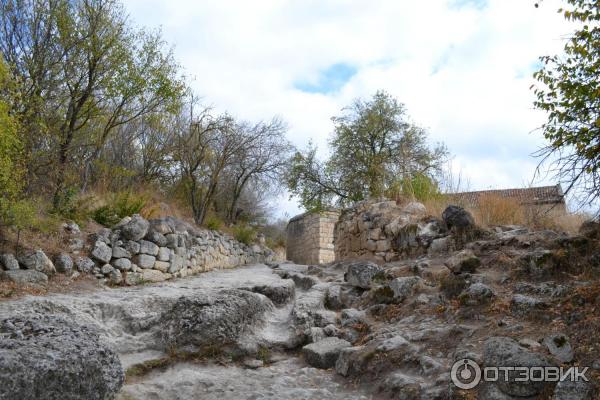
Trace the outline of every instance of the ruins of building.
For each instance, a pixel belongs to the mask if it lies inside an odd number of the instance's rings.
[[[336,210],[329,210],[320,212],[306,213],[293,217],[289,222],[286,229],[287,233],[286,258],[299,264],[317,264],[330,262],[334,261],[334,249],[333,240],[334,228],[340,213]]]
[[[487,198],[501,198],[514,200],[518,203],[534,216],[546,216],[557,217],[567,214],[567,209],[564,194],[560,185],[549,186],[511,189],[477,191],[457,193],[448,195],[450,201],[466,208],[477,209],[481,201]]]
[[[329,210],[318,213],[306,213],[293,217],[289,222],[287,228],[287,259],[299,264],[319,264],[347,258],[366,258],[378,262],[388,261],[390,249],[390,240],[381,229],[370,229],[367,222],[368,218],[364,218],[352,232],[340,226],[336,231],[336,225],[340,220],[340,215],[350,216],[349,209],[342,212],[335,210]],[[505,198],[514,200],[535,215],[555,217],[565,215],[567,211],[564,194],[560,185],[517,189],[491,190],[458,193],[448,195],[448,203],[458,205],[475,210],[485,198]],[[387,205],[387,213],[402,213],[402,207],[394,207],[395,202],[384,201],[373,204]],[[337,231],[338,243],[334,243],[334,237]],[[369,202],[356,206],[364,208]],[[365,212],[357,209],[356,212]],[[374,214],[370,212],[365,215]],[[390,221],[394,218],[389,217]]]

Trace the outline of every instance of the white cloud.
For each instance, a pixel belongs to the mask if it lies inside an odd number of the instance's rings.
[[[486,7],[455,6],[456,1],[340,0],[183,1],[126,0],[127,9],[138,24],[152,27],[161,25],[167,42],[175,45],[176,55],[193,81],[193,87],[213,106],[247,119],[267,119],[279,114],[290,124],[289,139],[301,147],[311,139],[324,149],[332,128],[330,118],[357,96],[366,97],[383,88],[405,103],[414,121],[429,128],[432,141],[445,141],[463,174],[468,176],[472,189],[519,186],[531,180],[536,163],[530,156],[543,142],[539,134],[529,134],[543,122],[543,116],[532,108],[531,76],[538,56],[559,52],[563,45],[562,36],[573,28],[556,13],[559,1],[546,0],[536,9],[533,0],[489,0]],[[344,63],[357,67],[357,72],[337,93],[303,93],[294,85],[299,81],[316,82],[320,72],[337,63]],[[293,202],[281,201],[280,210],[293,214],[299,211]]]

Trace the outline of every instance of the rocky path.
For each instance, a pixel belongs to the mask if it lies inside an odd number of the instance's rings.
[[[312,267],[285,263],[269,265],[258,264],[235,269],[214,271],[183,279],[131,288],[107,289],[86,293],[31,297],[0,303],[0,399],[174,399],[359,399],[472,400],[595,400],[600,367],[597,334],[600,321],[597,317],[600,288],[592,270],[598,266],[596,239],[560,236],[550,232],[526,232],[513,228],[467,244],[466,248],[435,257],[422,256],[380,265],[355,259]],[[590,366],[590,382],[545,382],[516,380],[485,382],[473,389],[459,390],[451,378],[452,366],[467,359],[481,366],[524,367]]]
[[[188,337],[196,335],[205,336],[205,340],[181,340],[181,348],[209,342],[214,339],[217,346],[232,341],[237,342],[230,350],[242,354],[239,359],[223,365],[224,354],[219,354],[219,362],[209,359],[198,362],[173,362],[167,367],[154,370],[144,376],[127,379],[116,398],[123,400],[138,399],[236,399],[240,398],[315,399],[329,398],[366,399],[370,397],[351,387],[332,371],[325,371],[310,367],[295,354],[288,351],[299,345],[296,329],[297,300],[312,296],[306,290],[298,288],[293,280],[283,278],[264,265],[254,265],[235,269],[213,271],[193,277],[157,284],[130,288],[110,289],[78,294],[62,294],[43,297],[31,297],[0,303],[0,320],[30,319],[40,317],[63,318],[92,328],[99,336],[99,340],[116,353],[124,371],[132,366],[167,358],[170,350],[165,333],[169,313],[184,299],[207,298],[200,301],[212,305],[211,300],[225,293],[235,299],[239,293],[246,293],[256,300],[253,311],[261,317],[255,321],[247,315],[237,315],[249,310],[217,308],[206,315],[214,320],[203,328],[208,331],[189,332]],[[265,364],[248,355],[256,354],[259,349],[267,349],[268,355],[262,354]],[[43,372],[45,365],[33,365],[41,371],[36,378],[42,380],[50,377]],[[238,332],[228,324],[245,325],[246,329]],[[60,354],[53,367],[60,367],[63,360]],[[181,310],[182,314],[193,310],[193,303],[188,310]],[[30,372],[28,378],[34,378],[35,372]],[[171,343],[180,346],[176,340]]]

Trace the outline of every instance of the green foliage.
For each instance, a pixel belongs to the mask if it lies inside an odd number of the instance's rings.
[[[597,0],[566,0],[571,7],[567,10],[559,9],[566,19],[578,23],[579,27],[567,41],[564,47],[564,54],[540,57],[544,66],[533,75],[541,84],[535,87],[535,107],[548,113],[548,120],[542,127],[543,133],[549,144],[539,154],[545,160],[558,165],[558,177],[569,181],[568,191],[578,182],[592,199],[600,195],[600,176],[599,172],[600,148],[600,73],[600,7]]]
[[[223,227],[223,222],[217,215],[213,214],[214,215],[210,215],[205,219],[204,224],[204,225],[207,229],[214,230],[219,230]]]
[[[394,198],[394,193],[395,194],[422,202],[439,199],[442,195],[437,182],[431,177],[422,173],[418,173],[413,176],[406,177],[392,186],[392,190],[386,192],[387,197]]]
[[[91,217],[98,223],[107,226],[111,226],[116,224],[123,218],[135,214],[139,214],[145,206],[147,202],[146,196],[136,194],[128,191],[116,193],[111,195],[107,204],[94,210]]]
[[[379,91],[369,100],[356,99],[350,107],[344,109],[341,116],[333,117],[334,131],[330,144],[332,156],[323,164],[319,163],[316,156],[316,149],[311,145],[306,153],[298,152],[291,160],[286,180],[291,193],[299,197],[303,206],[308,210],[318,211],[326,208],[335,203],[342,206],[370,198],[380,198],[401,182],[419,175],[431,178],[438,172],[447,156],[447,149],[441,143],[431,149],[427,144],[427,134],[425,130],[409,122],[404,105],[384,91]]]
[[[28,228],[33,223],[35,210],[33,204],[29,201],[21,199],[25,176],[23,145],[18,135],[19,125],[18,121],[10,112],[9,102],[11,93],[3,90],[0,95],[0,219],[2,225],[12,226],[18,229]],[[0,57],[0,88],[10,88],[13,82],[11,77],[4,63]]]
[[[235,239],[247,245],[252,244],[256,238],[256,233],[255,229],[247,225],[237,225],[232,228],[233,235]]]

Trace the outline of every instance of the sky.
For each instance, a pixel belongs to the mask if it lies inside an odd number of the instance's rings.
[[[543,0],[537,9],[533,0],[218,0],[125,0],[125,6],[135,24],[151,28],[160,28],[195,91],[215,110],[229,112],[241,119],[255,121],[281,117],[289,126],[288,139],[302,149],[312,140],[319,147],[322,158],[327,155],[327,142],[333,130],[331,119],[356,98],[368,98],[381,88],[405,104],[413,123],[428,129],[430,143],[444,142],[452,155],[451,169],[454,176],[460,176],[468,190],[497,189],[556,183],[546,175],[533,179],[538,160],[531,155],[545,143],[539,129],[546,116],[533,108],[532,73],[540,67],[539,56],[561,53],[566,35],[576,28],[556,12],[562,3],[552,0]],[[297,200],[284,193],[272,203],[278,214],[292,216],[301,212]]]

